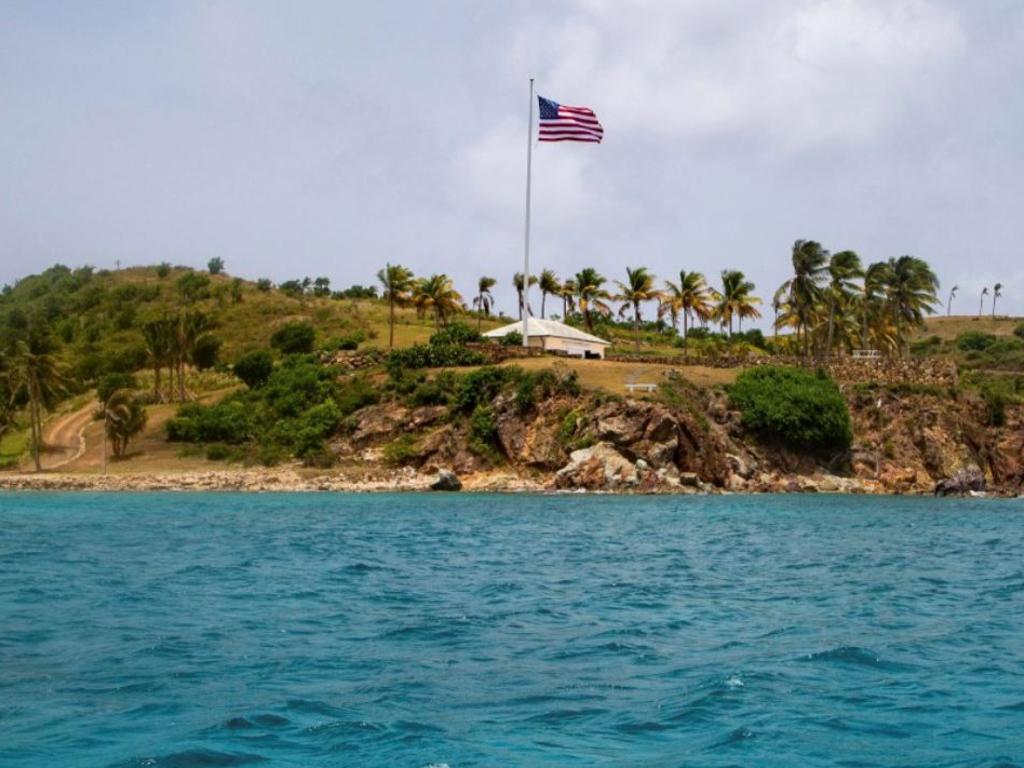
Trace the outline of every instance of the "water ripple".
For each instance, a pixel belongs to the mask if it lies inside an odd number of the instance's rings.
[[[647,497],[246,495],[242,494],[0,494],[0,767],[100,766],[168,768],[262,764],[286,766],[688,766],[913,766],[1019,768],[1024,760],[1024,507],[1017,501],[799,497],[651,498]]]

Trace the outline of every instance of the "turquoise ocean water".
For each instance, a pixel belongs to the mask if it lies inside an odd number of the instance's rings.
[[[1024,766],[1024,502],[802,496],[710,498],[372,495],[120,494],[0,494],[0,766],[117,766],[121,767],[282,766],[981,766]]]

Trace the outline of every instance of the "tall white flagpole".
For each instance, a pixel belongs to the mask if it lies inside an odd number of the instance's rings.
[[[531,192],[533,122],[534,92],[534,79],[530,77],[529,116],[528,129],[526,189],[525,214],[525,237],[523,283],[522,329],[523,347],[529,347],[528,320],[529,272],[530,226]]]

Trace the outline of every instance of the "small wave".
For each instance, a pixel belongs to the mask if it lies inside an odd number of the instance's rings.
[[[267,758],[260,755],[241,753],[230,753],[201,749],[196,749],[161,756],[134,758],[124,763],[120,764],[120,768],[200,768],[249,765],[266,762]]]
[[[882,668],[892,666],[887,662],[883,661],[877,654],[869,649],[857,646],[843,646],[825,651],[808,654],[804,657],[806,661],[875,668]]]
[[[527,722],[551,724],[558,724],[601,715],[606,714],[608,710],[601,708],[583,708],[581,709],[566,709],[552,710],[526,718]]]
[[[282,716],[270,713],[262,713],[252,716],[251,718],[242,716],[230,718],[225,724],[226,728],[234,730],[249,729],[258,727],[269,728],[279,728],[290,724],[290,720]]]
[[[744,727],[740,727],[735,729],[722,739],[712,745],[711,749],[715,749],[740,745],[755,738],[755,734],[751,729]]]

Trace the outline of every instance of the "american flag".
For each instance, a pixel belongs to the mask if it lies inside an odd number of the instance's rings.
[[[549,99],[538,96],[540,117],[538,140],[551,142],[564,141],[574,141],[600,143],[603,136],[603,129],[594,112],[588,108],[561,105]]]

